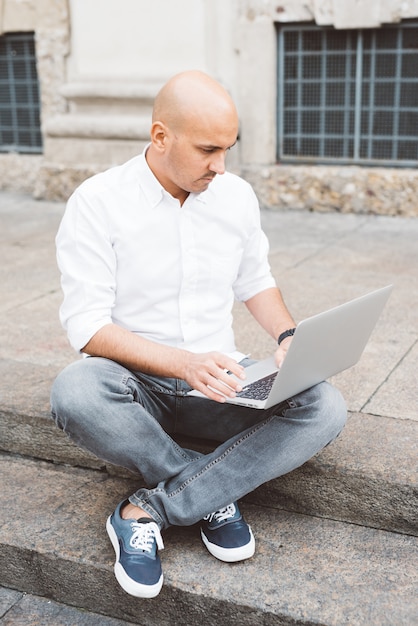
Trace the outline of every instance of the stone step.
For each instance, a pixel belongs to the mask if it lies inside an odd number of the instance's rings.
[[[19,624],[47,626],[129,626],[133,623],[90,612],[53,601],[47,598],[33,595],[11,589],[0,587],[0,626],[15,626]]]
[[[172,528],[164,533],[165,550],[161,553],[165,578],[163,590],[156,600],[142,600],[130,597],[119,588],[113,576],[113,551],[104,528],[106,518],[118,502],[132,490],[132,480],[93,470],[58,465],[3,454],[0,458],[0,585],[133,623],[151,626],[187,626],[204,621],[206,625],[233,624],[253,626],[257,624],[285,624],[337,626],[348,625],[410,626],[417,621],[418,602],[416,593],[418,556],[418,539],[414,537],[285,511],[243,503],[242,508],[258,542],[255,557],[245,562],[231,565],[219,562],[206,552],[200,540],[197,527]]]
[[[263,506],[267,501],[270,507],[343,521],[402,533],[418,535],[417,511],[417,472],[416,447],[418,422],[357,413],[352,413],[342,434],[335,442],[302,467],[287,475],[271,481],[247,496],[246,502]],[[140,481],[126,470],[106,464],[87,452],[77,447],[57,428],[48,414],[48,407],[37,404],[36,392],[32,392],[32,404],[27,403],[25,415],[21,411],[22,400],[18,398],[17,405],[10,403],[0,410],[0,449],[6,452],[77,466],[105,470],[111,475],[135,478],[136,486]],[[180,443],[192,448],[206,450],[202,442],[182,439]],[[32,384],[41,395],[45,395],[42,384]]]

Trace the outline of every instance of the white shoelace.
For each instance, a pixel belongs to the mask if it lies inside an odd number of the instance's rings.
[[[236,512],[236,508],[234,502],[225,507],[204,517],[204,521],[212,522],[214,518],[216,522],[222,522],[233,517]]]
[[[145,523],[131,522],[131,526],[133,533],[130,542],[131,547],[150,553],[152,550],[154,539],[155,539],[159,549],[163,549],[164,546],[160,531],[156,523],[154,522]]]

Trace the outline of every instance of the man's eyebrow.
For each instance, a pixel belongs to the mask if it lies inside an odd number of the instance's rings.
[[[221,150],[226,149],[221,146],[214,145],[210,144],[201,144],[197,146],[199,147],[207,150]],[[227,149],[229,149],[236,145],[238,139],[234,141],[235,142],[226,148]]]

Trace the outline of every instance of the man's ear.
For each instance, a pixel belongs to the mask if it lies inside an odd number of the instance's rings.
[[[155,121],[151,127],[150,135],[152,143],[157,150],[161,152],[165,150],[167,142],[168,136],[168,130],[164,123],[159,121]]]

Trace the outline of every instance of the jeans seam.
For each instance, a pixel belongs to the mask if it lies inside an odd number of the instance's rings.
[[[174,491],[166,494],[168,498],[173,498],[180,494],[181,492],[198,478],[222,461],[236,448],[250,437],[256,432],[267,425],[275,416],[275,414],[266,420],[257,424],[251,431],[247,432],[244,436],[237,440],[218,457],[212,461],[196,474],[190,477],[186,480]]]
[[[165,387],[158,382],[158,378],[166,378],[164,377],[158,377],[146,376],[142,375],[142,372],[137,371],[133,371],[132,375],[136,382],[140,384],[145,390],[164,395],[172,396],[176,396],[176,390],[169,387]]]

